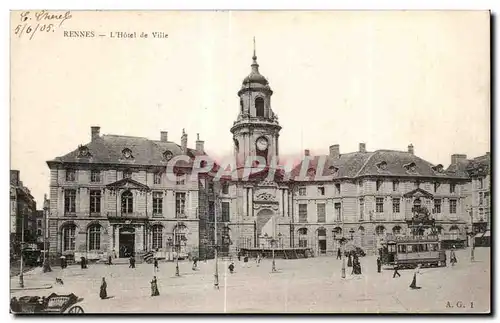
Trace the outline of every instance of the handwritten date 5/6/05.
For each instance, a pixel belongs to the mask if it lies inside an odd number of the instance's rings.
[[[15,33],[19,38],[24,34],[29,36],[30,41],[38,31],[43,32],[54,32],[56,27],[60,27],[65,21],[72,18],[71,12],[69,11],[62,13],[54,13],[44,10],[34,12],[26,11],[20,13],[20,21],[22,22],[15,27]]]

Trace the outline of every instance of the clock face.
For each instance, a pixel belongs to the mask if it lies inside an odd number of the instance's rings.
[[[261,137],[257,140],[256,144],[257,148],[258,149],[262,151],[266,149],[267,149],[268,145],[268,141],[265,137]]]

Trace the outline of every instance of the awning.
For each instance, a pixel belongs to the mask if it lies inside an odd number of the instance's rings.
[[[488,230],[484,233],[483,237],[490,237],[491,236],[491,232],[492,231]]]

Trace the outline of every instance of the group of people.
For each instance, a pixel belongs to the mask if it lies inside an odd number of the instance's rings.
[[[362,273],[361,265],[358,254],[353,251],[349,251],[351,252],[345,252],[344,255],[347,259],[347,265],[348,267],[352,267],[352,270],[351,275],[361,275]],[[342,253],[341,255],[340,247],[337,252],[337,259],[341,259]]]

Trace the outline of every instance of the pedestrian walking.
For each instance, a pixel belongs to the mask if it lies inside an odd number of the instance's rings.
[[[455,253],[455,246],[453,246],[451,251],[450,252],[450,262],[453,267],[457,262],[457,259]]]
[[[64,269],[66,266],[65,267],[66,263],[66,258],[63,254],[60,258],[60,263],[61,269]]]
[[[412,282],[409,287],[412,289],[419,289],[422,287],[418,287],[417,284],[417,275],[421,274],[420,273],[420,269],[421,265],[419,263],[415,269]]]
[[[238,251],[237,257],[239,262],[240,260],[241,262],[241,251]]]
[[[234,270],[234,263],[231,263],[228,268],[231,274],[233,274]]]
[[[248,263],[248,255],[245,255],[244,258],[244,267],[246,267]]]
[[[112,265],[112,257],[110,254],[108,257],[108,265]]]
[[[153,263],[154,263],[154,269],[155,271],[159,271],[158,260],[155,256]]]
[[[132,256],[130,256],[129,260],[130,266],[129,264],[129,268],[135,268],[135,258]]]
[[[104,277],[103,276],[102,281],[100,288],[100,293],[99,295],[101,299],[106,299],[107,297],[107,284]]]
[[[151,282],[151,296],[159,296],[160,294],[158,288],[158,286],[156,276],[154,276],[152,281]]]
[[[198,259],[195,255],[193,258],[193,263],[192,270],[196,270],[197,268]]]
[[[398,269],[398,265],[397,262],[394,266],[394,269],[393,278],[397,277],[396,276],[397,274],[399,278],[401,276],[399,272],[398,271],[399,267]]]
[[[381,273],[381,261],[380,257],[377,257],[377,272],[380,273]]]
[[[341,259],[341,250],[339,247],[337,253],[337,258],[335,259]]]
[[[353,266],[352,259],[352,255],[350,252],[348,255],[348,264],[347,262],[348,267],[352,267]]]

